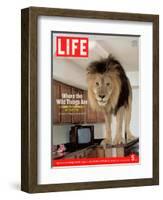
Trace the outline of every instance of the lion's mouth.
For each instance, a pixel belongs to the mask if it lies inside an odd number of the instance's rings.
[[[105,106],[107,103],[107,101],[102,100],[98,100],[98,104],[101,106]]]

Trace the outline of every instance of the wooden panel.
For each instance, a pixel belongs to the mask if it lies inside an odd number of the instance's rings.
[[[87,111],[87,123],[96,123],[97,121],[97,113],[94,111],[92,109],[89,104],[88,102]]]
[[[88,152],[86,157],[89,158],[96,158],[97,156],[96,150],[97,149],[93,148]]]
[[[72,123],[84,123],[84,120],[85,118],[83,114],[85,111],[85,107],[82,107],[84,106],[80,104],[75,106],[74,105],[74,109],[73,113],[75,114],[72,114]],[[72,94],[76,95],[75,96],[75,99],[73,100],[77,100],[81,101],[81,98],[77,95],[79,94],[80,96],[81,94],[83,98],[84,96],[84,91],[80,89],[73,87],[72,88]]]
[[[75,158],[75,154],[70,154],[66,155],[63,159],[68,159],[66,158],[73,159]]]
[[[71,120],[71,115],[69,113],[69,108],[66,112],[66,109],[62,107],[61,108],[61,114],[60,119],[61,117],[61,123],[71,123],[72,119]],[[67,93],[68,94],[72,94],[72,87],[62,83],[60,83],[61,91],[61,97],[62,95],[62,94]]]
[[[83,114],[84,122],[87,123],[87,114],[88,104],[87,106],[88,103],[87,91],[85,89],[83,92],[83,97],[85,101],[86,99],[87,103],[87,105],[86,103],[83,107],[83,111],[84,115]]]
[[[72,109],[68,109],[67,114],[65,108],[62,107],[64,106],[59,105],[56,103],[56,99],[61,99],[63,93],[74,94],[78,94],[83,96],[83,100],[88,100],[87,93],[87,91],[81,90],[81,89],[70,86],[55,80],[54,82],[53,80],[53,94],[52,92],[53,98],[54,98],[52,102],[53,106],[53,122],[54,124],[63,123],[77,123],[75,124],[84,123],[102,123],[104,122],[104,118],[103,113],[94,111],[92,109],[90,106],[89,101],[87,105],[82,105],[76,106],[76,109],[71,113],[75,113],[74,114],[70,114]],[[76,98],[73,100],[81,100],[80,98]],[[78,109],[79,111],[75,110]],[[75,108],[74,106],[73,110]]]
[[[113,153],[112,152],[112,148],[106,148],[105,151],[105,157],[112,157]]]
[[[102,112],[99,112],[93,111],[90,105],[89,100],[88,102],[87,109],[86,122],[89,123],[104,123],[105,121],[104,116]],[[87,96],[87,91],[86,93],[86,98]]]
[[[87,106],[86,120],[87,123],[96,123],[97,121],[97,115],[96,111],[93,111],[90,105],[89,100]]]
[[[59,106],[56,102],[56,99],[60,99],[61,97],[61,86],[59,82],[57,81],[53,81],[53,89],[52,93],[53,97],[52,101],[53,111],[53,123],[60,123],[61,120],[60,115],[60,104]]]
[[[104,158],[105,156],[105,152],[103,147],[99,146],[96,148],[97,156],[97,158],[102,158],[100,157]]]
[[[100,123],[104,123],[105,121],[103,112],[97,112],[97,122]]]
[[[124,157],[124,147],[120,147],[122,148],[118,148],[116,149],[117,157]]]

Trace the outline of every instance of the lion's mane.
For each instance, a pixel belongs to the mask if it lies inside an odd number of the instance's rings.
[[[88,96],[89,102],[92,108],[93,109],[99,111],[101,110],[101,108],[98,104],[96,100],[95,95],[93,91],[93,82],[95,75],[107,73],[108,74],[112,81],[113,87],[113,91],[109,100],[109,101],[105,107],[106,107],[111,110],[115,115],[121,106],[126,106],[128,105],[129,97],[131,97],[131,87],[129,81],[123,68],[119,61],[115,59],[111,54],[108,58],[92,62],[87,68],[87,72],[88,92]]]

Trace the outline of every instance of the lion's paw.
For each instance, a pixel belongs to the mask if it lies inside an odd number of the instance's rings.
[[[130,134],[127,136],[127,143],[128,143],[136,139],[136,137],[134,135]]]
[[[107,139],[102,140],[100,144],[102,146],[105,148],[106,148],[106,145],[112,145],[112,139],[111,138],[109,139],[105,138]]]
[[[119,136],[115,137],[115,138],[113,142],[113,145],[124,144],[125,142],[124,138],[120,136]]]

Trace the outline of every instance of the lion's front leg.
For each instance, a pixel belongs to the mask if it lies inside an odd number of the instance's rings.
[[[107,137],[106,135],[105,139],[103,139],[100,145],[104,147],[105,149],[106,147],[106,145],[112,145],[112,138],[111,133],[106,133]]]
[[[127,143],[128,143],[136,139],[138,137],[136,137],[132,134],[130,130],[129,131],[125,133],[127,133]]]
[[[111,113],[110,112],[106,112],[104,113],[105,121],[105,139],[103,140],[102,141],[100,145],[102,145],[105,149],[106,147],[106,145],[112,145],[112,139],[111,124],[111,120],[112,122],[111,117]]]
[[[123,117],[124,119],[124,108],[122,107],[120,108],[119,109],[116,115],[116,133],[113,143],[114,145],[121,144],[125,143],[125,140],[122,135]]]
[[[131,114],[131,106],[129,106],[127,110],[126,108],[125,115],[125,132],[127,135],[127,143],[132,141],[136,139],[136,137],[131,133],[130,128]]]

